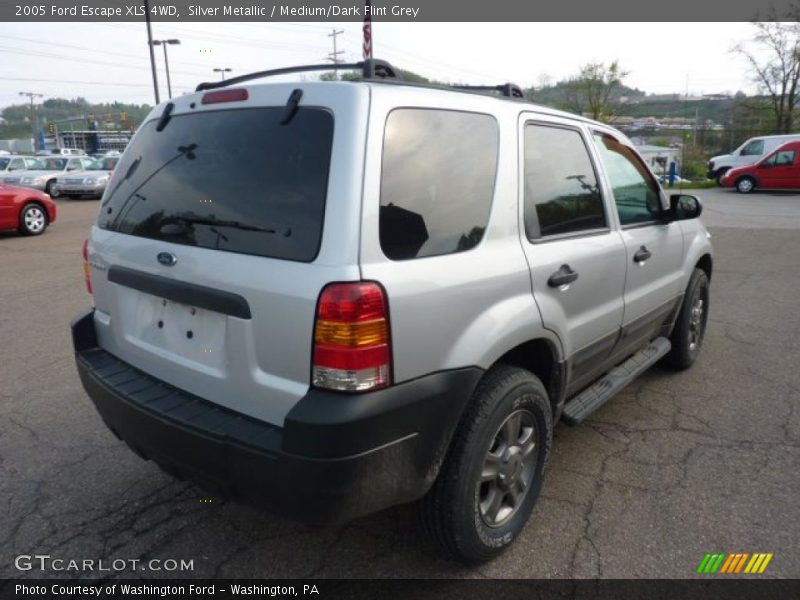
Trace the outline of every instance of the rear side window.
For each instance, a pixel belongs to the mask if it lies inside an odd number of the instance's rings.
[[[205,248],[306,262],[312,261],[318,253],[324,216],[334,123],[333,116],[326,110],[302,107],[288,124],[280,124],[284,107],[201,112],[171,117],[161,131],[156,130],[158,118],[142,126],[117,166],[98,218],[99,227],[127,234]]]
[[[384,254],[393,261],[461,252],[475,247],[481,240],[488,222],[496,175],[498,148],[498,124],[490,115],[451,111],[419,109],[396,109],[387,118],[384,140],[379,223],[380,242]]]
[[[528,124],[525,129],[525,204],[524,208],[526,235],[530,240],[544,236],[576,233],[607,227],[602,198],[593,166],[587,148],[579,131],[564,127],[534,124]]]

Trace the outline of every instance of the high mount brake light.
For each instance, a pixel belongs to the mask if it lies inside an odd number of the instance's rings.
[[[232,102],[243,101],[249,98],[248,90],[243,88],[238,88],[234,89],[228,89],[206,93],[202,96],[201,103],[205,105],[210,104]]]
[[[319,388],[341,391],[356,392],[371,390],[388,386],[391,381],[391,357],[388,310],[385,292],[379,284],[374,282],[331,283],[322,290],[318,301],[315,326],[312,374],[313,385]]]

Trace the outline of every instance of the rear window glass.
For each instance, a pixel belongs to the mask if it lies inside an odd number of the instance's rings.
[[[498,149],[498,125],[490,115],[440,110],[396,109],[389,115],[385,130],[381,187],[379,235],[383,252],[390,259],[399,260],[461,252],[472,248],[480,242],[488,221],[495,181]]]
[[[98,218],[99,227],[127,234],[199,247],[306,262],[312,261],[318,253],[324,216],[334,123],[332,114],[322,109],[300,108],[289,124],[281,125],[284,107],[201,112],[171,117],[162,131],[156,131],[158,118],[141,127],[116,169]]]

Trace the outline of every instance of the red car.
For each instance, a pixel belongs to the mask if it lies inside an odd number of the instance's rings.
[[[740,193],[749,193],[756,189],[800,189],[800,141],[792,141],[781,145],[777,149],[754,164],[731,169],[722,177],[720,182],[723,187],[735,187]]]
[[[38,235],[44,232],[48,225],[56,220],[57,210],[55,202],[46,194],[35,189],[18,187],[0,184],[0,230],[9,229],[16,229],[24,235]]]

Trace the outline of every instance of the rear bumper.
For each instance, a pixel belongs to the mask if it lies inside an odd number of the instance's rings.
[[[267,507],[298,520],[319,524],[339,523],[423,496],[435,480],[460,416],[482,373],[478,367],[442,372],[371,393],[343,394],[311,389],[289,413],[282,428],[230,410],[184,392],[121,361],[97,346],[92,310],[74,319],[72,329],[78,372],[86,390],[109,429],[143,458],[152,460],[176,477],[193,481],[210,492],[250,504]]]

